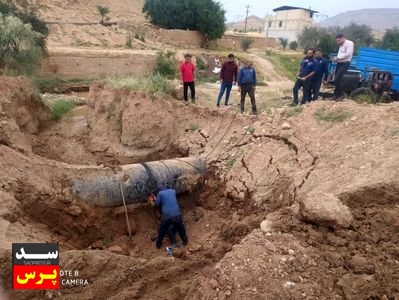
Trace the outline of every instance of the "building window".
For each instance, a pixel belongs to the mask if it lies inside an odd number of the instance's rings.
[[[269,21],[268,26],[270,28],[272,24],[272,21]]]
[[[279,27],[283,27],[282,26],[283,21],[279,21]]]

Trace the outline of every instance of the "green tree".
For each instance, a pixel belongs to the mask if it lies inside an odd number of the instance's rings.
[[[15,16],[9,15],[4,15],[0,12],[0,68],[14,69],[22,73],[31,73],[35,67],[36,63],[44,53],[43,47],[37,42],[42,36],[42,34],[35,32],[30,24],[24,24],[22,20]]]
[[[167,29],[199,30],[205,37],[209,41],[222,37],[225,30],[225,12],[222,8],[220,3],[212,0],[145,0],[143,8],[143,12],[150,21],[154,24]]]
[[[326,29],[317,27],[306,27],[298,36],[298,41],[300,45],[303,49],[315,48],[318,46],[320,39],[324,32],[326,32]]]
[[[279,39],[280,43],[283,48],[283,50],[285,50],[288,44],[288,40],[289,39],[280,37]]]
[[[102,20],[101,18],[101,23],[105,22],[104,21],[104,18],[110,11],[108,7],[98,5],[97,8],[97,10],[101,16]]]
[[[327,54],[332,52],[336,52],[338,48],[335,40],[336,32],[335,34],[334,28],[308,27],[303,30],[301,34],[298,35],[298,40],[301,47],[305,49],[316,48],[320,49]]]
[[[348,25],[342,28],[341,33],[342,33],[349,39],[355,42],[357,48],[361,46],[365,46],[369,47],[374,43],[374,39],[372,33],[372,29],[370,26],[364,25],[360,25],[353,22]]]
[[[394,50],[398,51],[399,49],[399,29],[396,27],[395,27],[391,29],[387,29],[382,39],[381,44],[382,48],[390,50]]]

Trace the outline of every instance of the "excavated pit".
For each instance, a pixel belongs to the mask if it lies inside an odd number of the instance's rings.
[[[393,173],[386,173],[386,183],[378,183],[369,175],[368,180],[344,189],[339,188],[359,176],[346,171],[344,156],[348,158],[352,150],[339,144],[336,148],[345,148],[345,155],[335,154],[337,150],[321,146],[330,143],[332,135],[348,135],[346,127],[336,129],[326,126],[316,133],[308,113],[293,126],[299,130],[291,134],[278,128],[284,121],[280,116],[251,118],[223,110],[214,110],[199,106],[186,106],[170,99],[152,98],[144,93],[116,89],[100,84],[92,84],[87,104],[74,109],[71,114],[56,122],[47,120],[23,78],[16,83],[6,80],[2,87],[5,91],[17,88],[18,92],[5,92],[2,99],[0,161],[1,204],[0,217],[3,226],[0,262],[2,284],[11,299],[316,299],[398,299],[399,252],[398,247],[399,217],[398,184]],[[208,159],[208,172],[203,184],[178,197],[190,240],[189,247],[176,251],[173,258],[168,257],[164,248],[156,250],[153,240],[157,231],[159,216],[156,210],[145,202],[127,205],[128,216],[133,235],[131,241],[128,234],[124,208],[91,208],[74,199],[72,189],[75,180],[94,176],[115,174],[121,165],[180,157],[202,155]],[[60,242],[60,268],[79,270],[80,276],[90,283],[86,286],[61,287],[60,291],[13,291],[11,287],[11,261],[10,246],[12,242]],[[307,197],[308,192],[318,189],[326,193],[334,193],[353,214],[353,222],[348,228],[334,227],[302,219],[298,203]],[[386,138],[385,149],[395,149],[396,141]],[[371,148],[364,152],[365,158],[377,157]],[[259,228],[263,220],[271,221],[272,228]],[[17,99],[18,110],[10,107],[10,98]],[[388,108],[384,113],[397,113],[397,108]],[[367,160],[362,157],[357,160],[368,166]],[[308,134],[315,139],[322,137],[311,144]],[[396,165],[394,158],[385,164]],[[325,169],[335,170],[330,176]],[[373,161],[370,168],[378,169]],[[165,238],[164,247],[170,243]]]

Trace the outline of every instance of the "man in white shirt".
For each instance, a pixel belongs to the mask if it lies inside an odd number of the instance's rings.
[[[343,100],[344,94],[342,87],[342,78],[345,72],[349,69],[354,50],[354,43],[351,41],[345,38],[343,34],[338,34],[336,37],[336,41],[339,46],[339,50],[337,56],[331,60],[337,63],[335,73],[335,81],[334,100],[339,101]]]

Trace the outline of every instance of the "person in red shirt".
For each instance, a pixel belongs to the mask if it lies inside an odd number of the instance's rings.
[[[184,99],[188,104],[188,88],[190,88],[191,96],[192,103],[195,103],[195,66],[191,61],[192,57],[191,54],[185,54],[184,59],[185,57],[185,61],[181,64],[179,69],[181,78],[181,81],[183,85],[183,91]]]

